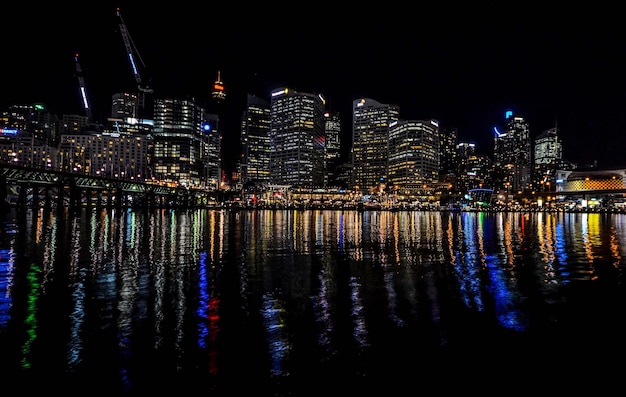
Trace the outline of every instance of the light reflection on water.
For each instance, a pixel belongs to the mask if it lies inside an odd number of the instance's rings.
[[[624,321],[612,308],[623,314],[623,277],[626,224],[625,215],[585,213],[458,213],[420,212],[160,210],[151,212],[124,210],[87,210],[76,216],[26,210],[4,214],[0,239],[0,342],[4,372],[36,379],[53,374],[57,382],[79,385],[84,379],[125,395],[156,390],[174,382],[228,394],[248,390],[251,384],[279,395],[297,395],[298,391],[322,390],[328,380],[348,379],[352,388],[382,379],[395,380],[426,363],[434,368],[439,359],[458,350],[472,362],[485,355],[523,341],[530,343],[514,349],[516,354],[551,334],[551,348],[584,342],[590,328],[602,335],[602,326],[614,327]]]

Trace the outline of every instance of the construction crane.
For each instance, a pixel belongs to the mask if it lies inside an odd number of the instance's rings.
[[[146,116],[147,96],[153,93],[153,89],[145,81],[145,76],[142,77],[141,72],[145,71],[146,67],[144,62],[139,53],[129,33],[125,23],[121,15],[120,9],[118,6],[116,13],[119,20],[119,27],[132,70],[138,89],[138,102],[137,111],[140,113],[135,116],[138,118],[142,118]],[[138,59],[139,65],[137,62]]]
[[[82,73],[82,71],[79,60],[79,55],[77,52],[74,57],[75,60],[76,76],[78,80],[81,98],[82,100],[82,104],[89,122],[93,121],[92,120],[92,113],[86,93],[86,88],[84,79]]]

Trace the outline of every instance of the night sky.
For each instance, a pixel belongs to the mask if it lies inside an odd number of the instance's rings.
[[[354,3],[349,10],[335,4],[313,3],[250,8],[246,4],[232,1],[220,4],[189,2],[143,9],[135,2],[123,1],[115,3],[104,1],[71,7],[25,3],[4,6],[2,86],[0,109],[14,104],[44,102],[54,114],[83,114],[75,74],[74,54],[78,52],[95,119],[103,121],[109,116],[111,94],[136,89],[114,11],[118,7],[144,62],[156,96],[185,98],[192,97],[201,103],[209,100],[211,86],[219,69],[228,95],[219,111],[225,147],[235,151],[225,154],[226,168],[231,168],[238,155],[239,125],[247,92],[268,99],[272,89],[285,85],[298,91],[324,94],[332,111],[341,112],[345,154],[349,148],[352,100],[364,97],[399,106],[401,119],[437,119],[443,128],[457,128],[461,140],[476,143],[480,153],[492,155],[493,127],[504,127],[504,111],[511,109],[528,120],[533,138],[556,124],[564,143],[564,158],[583,165],[596,161],[600,168],[626,167],[626,35],[617,10],[587,8],[550,10],[512,3],[504,8],[497,2],[472,3],[459,8],[452,3],[439,2],[437,6],[390,7],[381,3],[366,10],[357,10],[367,3]]]

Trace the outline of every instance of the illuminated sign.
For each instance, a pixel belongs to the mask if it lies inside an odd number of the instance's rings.
[[[285,94],[287,94],[289,90],[287,88],[272,92],[271,96],[273,97]]]
[[[11,128],[0,128],[0,134],[7,135],[17,135],[18,131],[17,129]]]
[[[507,119],[513,115],[513,114],[512,110],[507,110],[505,113],[505,119]]]

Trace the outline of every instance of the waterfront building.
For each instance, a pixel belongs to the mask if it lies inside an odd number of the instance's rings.
[[[399,109],[397,105],[384,104],[369,98],[353,100],[352,113],[352,188],[363,193],[373,192],[379,189],[382,184],[386,184],[388,174],[389,130],[390,125],[399,120]]]
[[[322,186],[324,182],[324,134],[325,124],[324,117],[326,100],[320,95],[295,91],[288,88],[280,88],[272,91],[270,105],[271,126],[270,133],[270,180],[272,184],[281,185],[305,185]]]
[[[206,116],[204,109],[192,100],[184,99],[159,98],[155,101],[154,112],[154,127],[153,131],[154,149],[152,175],[162,181],[176,183],[182,186],[193,187],[206,186],[206,177],[204,173],[206,165],[205,149],[209,143],[209,135],[205,134],[202,126]]]
[[[222,181],[222,136],[219,125],[219,118],[218,114],[206,113],[202,125],[202,130],[203,134],[201,142],[202,152],[203,150],[201,163],[204,167],[203,176],[201,179],[204,187],[210,190],[215,190],[219,189]]]
[[[254,183],[258,185],[268,184],[270,181],[270,131],[271,125],[270,106],[270,102],[254,95],[248,94],[247,96],[246,109],[244,110],[241,122],[241,146],[242,152],[239,166],[240,170],[240,180],[241,184]]]
[[[535,138],[534,149],[534,164],[549,164],[554,162],[557,160],[562,158],[562,143],[560,138],[558,135],[556,126],[543,132]]]
[[[532,167],[531,159],[532,157],[529,125],[524,117],[516,115],[509,111],[506,112],[506,125],[502,133],[495,130],[494,145],[494,169],[496,173],[496,178],[501,186],[496,186],[496,188],[504,188],[507,190],[515,192],[522,192],[532,188],[531,171]]]
[[[439,123],[435,120],[399,120],[391,123],[389,127],[388,181],[388,185],[398,189],[415,192],[421,191],[424,185],[439,182]]]
[[[470,142],[459,142],[456,149],[458,162],[457,167],[457,191],[464,194],[473,189],[482,188],[492,188],[493,182],[490,177],[492,168],[492,161],[490,157],[483,155],[477,153],[475,144]]]
[[[108,131],[94,131],[85,130],[77,134],[62,134],[60,144],[56,153],[53,157],[52,168],[61,171],[85,175],[136,181],[144,181],[150,179],[150,173],[152,142],[150,135],[112,133]]]
[[[456,184],[458,169],[458,161],[456,148],[458,143],[458,133],[456,128],[442,128],[440,125],[439,144],[440,151],[439,172],[439,181],[446,182],[452,185],[454,190],[456,190]]]
[[[339,112],[326,112],[324,116],[325,118],[325,171],[324,182],[325,186],[334,185],[338,184],[338,171],[341,159],[341,148],[340,144],[341,128],[341,120]]]

